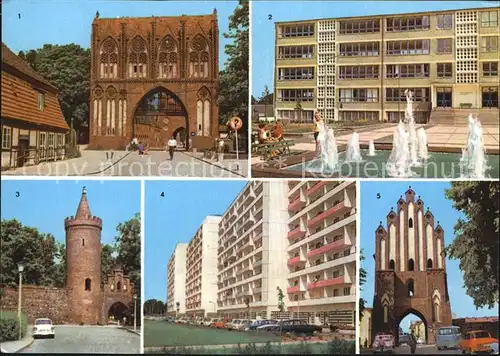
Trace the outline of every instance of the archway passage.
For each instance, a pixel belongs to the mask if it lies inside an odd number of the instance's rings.
[[[147,93],[140,101],[134,113],[133,124],[133,136],[143,143],[149,148],[156,149],[165,149],[168,140],[173,134],[174,129],[182,125],[188,133],[189,131],[189,123],[187,111],[185,106],[179,98],[172,92],[162,87],[159,87]],[[189,149],[189,140],[186,140],[186,149]]]
[[[419,312],[413,309],[409,309],[401,316],[397,325],[397,329],[400,331],[396,334],[398,335],[397,341],[399,345],[409,343],[409,337],[412,331],[413,331],[419,343],[426,344],[428,341],[428,326],[427,321],[423,315]]]
[[[125,317],[129,318],[129,309],[124,303],[120,302],[114,302],[109,309],[107,317],[108,317],[108,322],[116,322],[120,321],[121,324],[123,322],[123,318]]]
[[[177,148],[178,150],[186,147],[186,141],[188,137],[188,132],[185,127],[184,127],[180,126],[182,127],[177,127],[173,132],[172,136],[176,139],[178,143]]]

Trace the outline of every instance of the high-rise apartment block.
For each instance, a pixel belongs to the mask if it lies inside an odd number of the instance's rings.
[[[186,267],[185,314],[190,317],[206,315],[215,312],[220,316],[231,318],[277,318],[279,314],[279,289],[283,293],[286,316],[298,318],[317,324],[323,323],[354,324],[356,299],[356,182],[300,181],[252,181],[247,184],[221,217],[206,220],[187,248]],[[173,287],[175,292],[170,291],[172,284],[170,274],[175,273],[169,266],[168,305],[173,305],[170,300],[172,294],[177,292],[177,286]]]
[[[327,121],[399,121],[404,115],[406,97],[405,90],[410,89],[414,95],[414,113],[416,122],[464,122],[470,111],[480,115],[482,121],[498,123],[499,112],[499,11],[499,7],[343,18],[336,18],[277,23],[275,31],[276,41],[274,95],[276,115],[279,119],[307,122],[312,120],[314,110],[318,110]]]
[[[168,263],[167,268],[167,314],[171,316],[185,313],[185,286],[186,264],[186,252],[188,244],[186,243],[178,243]]]

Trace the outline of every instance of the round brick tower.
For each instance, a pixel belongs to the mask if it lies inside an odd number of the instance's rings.
[[[66,255],[67,273],[66,286],[69,296],[69,318],[73,323],[96,324],[101,320],[101,308],[102,304],[101,283],[101,240],[102,220],[98,217],[92,216],[87,199],[86,189],[83,187],[81,199],[75,216],[72,216],[65,219],[66,242]]]

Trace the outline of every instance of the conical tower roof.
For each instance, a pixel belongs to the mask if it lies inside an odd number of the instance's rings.
[[[86,187],[84,187],[83,186],[81,199],[79,203],[75,217],[77,219],[87,219],[91,217],[91,213],[89,205],[87,199]]]

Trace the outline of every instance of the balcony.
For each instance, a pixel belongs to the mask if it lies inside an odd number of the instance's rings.
[[[344,208],[344,203],[342,202],[338,204],[320,214],[313,218],[308,221],[308,225],[309,227],[314,225],[318,223],[332,215]]]
[[[312,250],[308,252],[307,256],[308,258],[323,254],[331,250],[339,248],[345,245],[345,238],[343,238]]]
[[[257,261],[256,260],[253,264],[254,269],[255,268],[261,266],[263,262],[262,259]]]
[[[345,284],[345,280],[343,275],[339,277],[333,278],[310,283],[307,286],[308,289],[312,289],[319,288],[336,285],[340,285]]]
[[[241,268],[236,271],[236,274],[237,276],[246,272],[250,271],[251,267],[250,266],[246,266],[246,267]]]
[[[288,205],[288,211],[296,211],[300,210],[304,207],[305,203],[305,202],[301,200],[301,197],[298,197]]]
[[[258,294],[262,293],[262,287],[257,287],[253,288],[253,294]]]
[[[244,244],[236,249],[236,253],[239,253],[248,249],[253,248],[253,242],[254,241],[250,240]]]
[[[298,286],[288,287],[287,289],[287,293],[290,294],[298,293],[303,291],[303,290],[300,285],[296,285]]]
[[[238,298],[239,297],[250,296],[252,294],[250,290],[249,289],[247,290],[241,291],[236,293],[236,297]]]
[[[306,193],[308,196],[311,195],[312,195],[317,192],[324,187],[327,183],[326,181],[319,181],[312,187],[308,189]]]
[[[297,257],[293,257],[289,259],[288,260],[288,266],[292,266],[298,263],[305,262],[305,260],[301,259],[301,256],[295,256]]]
[[[300,238],[304,237],[306,232],[302,230],[301,230],[300,226],[292,230],[288,233],[288,239],[293,239]]]

